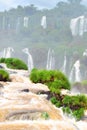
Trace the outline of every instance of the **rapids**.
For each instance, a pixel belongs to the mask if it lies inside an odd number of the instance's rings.
[[[83,121],[77,122],[74,120],[69,118],[64,115],[61,109],[57,108],[53,105],[52,105],[50,101],[47,100],[47,96],[44,94],[40,94],[41,91],[49,91],[48,87],[44,85],[39,83],[37,84],[32,83],[29,79],[27,71],[23,71],[19,70],[21,71],[17,71],[17,73],[10,73],[10,77],[11,81],[9,82],[0,82],[3,86],[4,87],[0,87],[0,130],[46,130],[44,129],[49,130],[87,130],[87,126],[86,121]],[[46,119],[46,115],[44,116],[43,117],[44,113],[49,115],[48,116]],[[29,90],[30,91],[25,91],[25,90]]]

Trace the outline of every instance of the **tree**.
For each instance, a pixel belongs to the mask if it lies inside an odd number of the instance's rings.
[[[74,4],[80,4],[82,0],[68,0],[69,3]]]
[[[37,11],[37,7],[36,7],[32,4],[29,6],[24,7],[25,14],[28,15],[32,15],[36,13]]]

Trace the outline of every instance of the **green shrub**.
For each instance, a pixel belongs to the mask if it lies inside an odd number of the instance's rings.
[[[41,115],[41,117],[45,119],[45,120],[49,119],[49,114],[47,112],[43,112]]]
[[[0,63],[5,63],[6,64],[8,68],[15,69],[22,69],[27,70],[28,68],[26,64],[21,60],[16,58],[1,58],[0,61]]]
[[[52,97],[51,99],[50,97],[50,101],[57,107],[61,107],[62,103],[61,105],[61,101],[57,100],[57,98],[56,97]]]
[[[70,84],[67,78],[62,72],[55,70],[41,70],[33,69],[31,72],[30,77],[31,81],[35,83],[41,83],[46,84],[49,88],[50,89],[52,90],[52,88],[55,88],[55,92],[57,89],[69,89],[70,91]]]
[[[64,108],[62,109],[66,110],[64,111],[68,113],[66,108],[69,107],[70,111],[71,109],[71,114],[78,120],[80,120],[84,115],[84,110],[87,109],[87,97],[84,95],[70,96],[66,95],[62,101],[63,104],[62,104]]]
[[[66,107],[67,105],[71,107],[71,106],[75,107],[75,105],[79,105],[80,101],[79,103],[79,98],[76,96],[70,96],[66,95],[63,100],[63,103]],[[73,109],[74,109],[74,108],[73,107]]]
[[[0,58],[0,63],[5,63],[5,58]]]
[[[53,94],[53,97],[51,98],[50,99],[53,104],[57,107],[62,107],[63,112],[72,115],[70,116],[74,116],[78,121],[80,119],[84,116],[84,112],[87,108],[87,97],[84,95],[71,96],[67,95],[63,95],[59,94],[61,95],[57,94]]]
[[[71,114],[71,109],[68,107],[63,107],[62,109],[64,113]]]
[[[77,119],[75,120],[80,120],[84,115],[84,108],[79,108],[81,109],[78,109],[74,111],[73,111],[72,115]]]
[[[8,81],[9,79],[9,73],[6,71],[2,69],[0,69],[0,81]]]
[[[51,92],[51,96],[52,95],[50,99],[51,102],[57,107],[62,107],[64,112],[65,112],[74,116],[77,120],[81,119],[82,116],[84,116],[84,110],[87,109],[87,97],[84,95],[76,95],[72,96],[66,95],[61,95],[61,89],[69,89],[70,91],[70,84],[67,78],[64,74],[59,71],[55,70],[40,70],[34,69],[31,71],[30,78],[33,81],[31,82],[37,83],[41,83],[46,84],[49,88]]]
[[[55,98],[57,97],[53,97],[50,99],[53,104],[55,104],[59,101]]]
[[[38,70],[34,68],[35,69],[32,69],[30,76],[31,81],[34,83],[38,83],[39,79]]]

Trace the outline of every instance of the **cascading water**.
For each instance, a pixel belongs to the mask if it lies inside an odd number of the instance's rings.
[[[79,35],[82,36],[84,32],[84,20],[85,20],[84,16],[80,16],[82,17],[79,17],[80,21],[79,30]]]
[[[44,29],[48,28],[47,27],[46,16],[43,16],[41,20],[41,25],[43,28]]]
[[[66,73],[66,64],[67,62],[66,55],[64,55],[64,61],[62,69],[61,69],[63,73]]]
[[[47,60],[47,64],[46,69],[48,70],[55,69],[55,61],[54,54],[54,50],[49,49],[48,52]]]
[[[28,55],[28,69],[30,73],[31,71],[34,67],[33,60],[31,54],[29,52],[28,48],[24,48],[22,51]]]
[[[18,32],[20,28],[20,17],[18,17],[16,23],[16,32]]]
[[[73,36],[76,36],[78,34],[77,23],[78,22],[78,18],[75,18],[71,20],[70,24],[70,28]]]
[[[80,61],[78,59],[73,66],[70,73],[70,78],[69,78],[71,82],[74,80],[76,82],[80,82],[81,80],[80,67]],[[75,74],[75,75],[74,76],[74,74]],[[73,78],[74,78],[75,79],[73,79]]]
[[[24,27],[28,28],[26,27],[28,27],[28,22],[29,18],[28,17],[24,17]]]
[[[14,50],[12,47],[7,47],[9,48],[4,48],[3,54],[2,57],[6,58],[10,58],[11,57],[11,53],[15,51]]]
[[[87,32],[87,18],[84,17],[86,16],[79,16],[79,17],[72,19],[70,23],[70,28],[73,36],[78,36],[76,35],[82,36],[84,32]]]
[[[87,49],[83,52],[83,56],[87,56]]]

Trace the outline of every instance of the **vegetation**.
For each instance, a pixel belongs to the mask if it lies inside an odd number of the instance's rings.
[[[69,89],[70,91],[70,84],[66,76],[61,72],[57,70],[39,70],[34,68],[31,72],[30,77],[31,81],[35,83],[40,83],[45,84],[49,87],[50,91],[52,91],[56,93],[59,93],[59,90],[64,89]]]
[[[3,69],[0,69],[0,81],[9,81],[9,73]]]
[[[55,104],[56,107],[62,107],[64,112],[65,112],[71,115],[72,116],[73,116],[78,120],[79,120],[84,116],[84,112],[87,108],[87,97],[84,95],[74,95],[76,96],[62,95],[61,93],[61,89],[69,89],[70,91],[70,85],[68,80],[64,74],[59,71],[55,70],[39,70],[34,68],[31,72],[30,77],[31,80],[35,83],[41,83],[46,84],[49,88],[51,93],[51,97],[50,99],[53,104]]]
[[[30,47],[30,45],[35,47],[38,43],[39,48],[42,44],[45,46],[49,46],[49,45],[58,49],[59,46],[63,47],[66,44],[70,45],[70,46],[77,43],[83,43],[82,46],[87,40],[86,33],[84,33],[84,36],[80,38],[79,36],[73,38],[70,30],[70,20],[73,18],[83,15],[87,11],[87,7],[86,7],[81,4],[81,0],[68,0],[65,2],[58,2],[54,8],[52,9],[39,10],[35,5],[28,5],[23,7],[19,5],[17,8],[11,8],[10,10],[2,12],[0,12],[0,37],[2,45],[4,44],[9,45],[10,42],[10,45],[15,46],[16,43],[17,45],[17,47],[21,45],[21,46],[28,45],[26,46]],[[45,30],[41,27],[40,22],[43,15],[46,15],[47,17],[47,27]],[[29,19],[28,23],[28,27],[25,27],[24,24],[24,17],[28,17]],[[69,46],[65,47],[63,48],[68,48]],[[5,22],[3,23],[4,20],[2,19],[5,19]],[[80,40],[77,39],[81,38],[80,39]],[[73,48],[74,50],[76,49],[74,48]],[[6,34],[8,35],[5,35]],[[79,46],[78,47],[79,49]]]
[[[49,119],[49,114],[47,112],[43,112],[41,115],[41,117],[45,119],[45,120]]]
[[[87,108],[87,97],[84,95],[71,96],[67,95],[52,95],[55,96],[50,99],[53,104],[55,104],[56,107],[62,107],[63,111],[63,112],[75,117],[78,121],[79,120],[84,116],[84,112]]]
[[[33,54],[34,64],[35,62],[36,67],[42,68],[43,67],[45,68],[46,63],[44,63],[45,65],[43,66],[42,64],[44,60],[44,58],[46,62],[47,50],[50,48],[53,48],[55,52],[56,62],[56,69],[60,69],[59,68],[63,62],[61,59],[62,58],[63,58],[65,51],[67,52],[66,54],[68,58],[68,60],[67,71],[71,71],[68,69],[72,69],[68,66],[71,62],[71,56],[73,60],[73,54],[74,52],[78,52],[79,57],[81,57],[82,54],[85,49],[86,49],[87,45],[87,33],[86,31],[82,37],[79,36],[73,37],[70,29],[70,20],[79,16],[85,15],[86,17],[87,7],[84,5],[82,5],[81,0],[68,0],[65,2],[58,2],[54,8],[48,10],[48,9],[39,10],[35,5],[28,5],[23,7],[19,5],[17,8],[12,8],[9,10],[7,11],[6,9],[4,12],[0,12],[0,39],[1,43],[0,48],[2,50],[4,45],[5,46],[8,47],[8,46],[12,46],[18,53],[15,53],[15,57],[17,57],[19,55],[19,50],[23,48],[23,47],[27,47],[32,50]],[[46,15],[47,17],[47,28],[45,29],[44,30],[41,26],[41,19],[43,15]],[[26,28],[24,25],[24,17],[28,17],[28,25]],[[23,55],[22,57],[24,61],[25,59],[25,55]],[[75,61],[77,59],[74,59],[73,64]],[[86,65],[83,67],[86,68]],[[44,50],[44,54],[42,53]],[[40,57],[39,59],[38,61],[38,57]],[[85,61],[86,63],[87,61],[87,60]],[[35,52],[36,50],[36,54]]]
[[[21,60],[16,58],[1,58],[0,61],[0,63],[5,63],[6,64],[8,68],[15,69],[22,69],[27,70],[28,68],[26,64]]]

